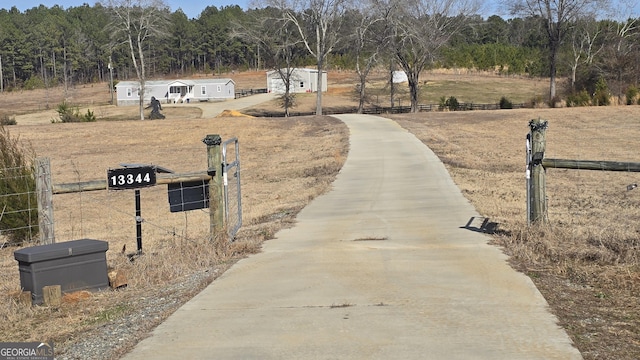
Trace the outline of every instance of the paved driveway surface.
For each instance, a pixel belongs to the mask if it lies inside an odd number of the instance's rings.
[[[332,191],[316,199],[299,214],[296,227],[278,232],[275,239],[266,242],[261,253],[242,260],[170,317],[124,359],[510,359],[581,359],[580,355],[548,310],[546,302],[529,279],[508,266],[505,257],[498,248],[488,245],[486,236],[465,227],[469,220],[478,215],[460,192],[437,157],[417,139],[391,120],[363,115],[336,116],[349,126],[351,148],[346,162],[335,182]]]

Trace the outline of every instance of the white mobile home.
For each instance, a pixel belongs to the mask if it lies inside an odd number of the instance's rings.
[[[151,97],[154,97],[163,103],[185,103],[193,101],[210,101],[230,99],[235,98],[235,84],[233,80],[229,79],[199,79],[195,80],[166,80],[146,81],[145,86],[145,91],[144,102],[149,104]],[[139,103],[139,82],[135,81],[121,81],[116,85],[117,101],[117,106],[135,105]]]
[[[297,68],[293,70],[290,80],[290,92],[293,93],[314,92],[318,91],[317,79],[319,70],[302,68]],[[270,93],[284,93],[285,89],[284,80],[276,70],[267,71],[267,91]],[[326,71],[322,71],[322,92],[327,92],[327,75]]]

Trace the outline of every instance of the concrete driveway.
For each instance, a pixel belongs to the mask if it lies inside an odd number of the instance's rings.
[[[263,94],[259,94],[223,101],[197,102],[187,104],[182,103],[178,104],[171,104],[163,105],[163,107],[199,107],[202,111],[202,118],[213,118],[217,116],[225,110],[239,110],[254,106],[274,99],[276,95],[271,93],[267,93]]]
[[[499,249],[488,244],[488,237],[465,226],[477,213],[462,195],[437,157],[417,139],[390,119],[364,115],[336,116],[349,126],[351,148],[346,162],[330,192],[316,199],[299,214],[297,226],[277,233],[276,239],[265,242],[262,252],[239,262],[171,316],[124,359],[493,359],[581,359],[580,355],[548,310],[547,304],[529,278],[511,269]]]

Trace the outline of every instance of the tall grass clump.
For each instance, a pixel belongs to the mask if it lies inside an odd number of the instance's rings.
[[[136,288],[162,285],[185,277],[196,272],[208,271],[213,268],[224,268],[229,266],[240,258],[259,251],[260,243],[252,240],[233,242],[224,234],[218,234],[213,240],[203,237],[166,239],[162,244],[154,248],[153,252],[147,253],[138,257],[117,256],[110,260],[111,264],[114,268],[125,270],[129,277],[128,285]]]
[[[0,210],[4,214],[0,220],[0,229],[1,233],[0,244],[19,245],[32,239],[38,232],[37,196],[35,191],[36,187],[35,171],[33,163],[34,151],[22,145],[18,137],[12,137],[5,127],[0,126]]]
[[[11,125],[17,125],[17,121],[16,121],[15,117],[11,117],[8,115],[4,115],[0,117],[0,126]]]
[[[589,106],[591,99],[589,95],[586,90],[581,90],[583,91],[576,92],[568,95],[566,103],[567,103],[567,107],[576,107]]]

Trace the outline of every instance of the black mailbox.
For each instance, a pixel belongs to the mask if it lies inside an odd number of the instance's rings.
[[[168,184],[168,198],[171,212],[178,212],[201,209],[205,208],[209,208],[209,180],[199,180],[197,181],[182,182],[173,184]]]

